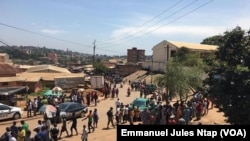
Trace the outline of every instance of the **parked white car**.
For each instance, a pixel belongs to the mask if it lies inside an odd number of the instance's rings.
[[[22,109],[18,107],[10,106],[0,103],[0,120],[11,119],[15,119],[13,120],[21,118],[22,114],[23,114],[23,110]]]

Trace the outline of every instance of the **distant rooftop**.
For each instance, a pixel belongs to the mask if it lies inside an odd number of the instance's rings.
[[[183,42],[173,41],[169,41],[170,43],[180,48],[183,47],[190,48],[188,49],[201,50],[217,50],[218,46],[214,45],[208,45],[204,44],[192,43]]]
[[[37,65],[39,66],[34,66],[27,69],[26,72],[52,72],[67,73],[71,73],[68,69],[64,68],[51,65]]]

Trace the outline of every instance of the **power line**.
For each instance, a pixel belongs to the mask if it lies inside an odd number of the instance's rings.
[[[0,25],[1,25],[11,28],[26,32],[30,33],[44,37],[53,39],[61,41],[72,44],[83,46],[87,47],[91,47],[91,46],[78,43],[69,41],[62,39],[51,36],[46,35],[38,33],[28,30],[24,29],[14,26],[2,23],[0,23]]]
[[[9,47],[10,47],[10,45],[6,43],[5,42],[0,40],[0,44],[1,43]]]
[[[142,24],[136,27],[140,27],[146,25],[148,23],[149,23],[160,16],[167,12],[182,2],[184,0],[180,0],[178,1],[171,6],[166,9],[159,14],[148,20]],[[137,30],[137,28],[135,27],[129,31],[123,34],[126,34],[124,35],[131,33],[129,32],[134,32],[132,31]],[[116,40],[117,39],[112,38],[106,41],[97,41],[100,42],[108,42]],[[109,43],[102,43],[105,44],[111,44]],[[127,36],[129,36],[128,34]]]
[[[40,36],[49,38],[61,41],[72,44],[76,45],[83,46],[87,47],[92,48],[92,46],[86,45],[79,43],[69,41],[62,39],[57,38],[50,36],[42,34],[37,33],[35,32],[20,28],[6,24],[0,22],[0,25],[5,26],[11,28],[12,28],[26,32],[38,35]],[[167,25],[178,20],[199,9],[212,2],[214,0],[210,0],[210,1],[205,3],[194,9],[184,14],[169,22],[168,23],[161,26],[155,29],[145,33],[146,34],[140,35],[141,36],[143,36],[159,29],[166,25]],[[119,52],[111,50],[101,48],[97,48],[97,49],[105,51],[120,53],[122,52]],[[137,36],[133,38],[129,40],[127,41],[129,41],[133,40],[139,37],[139,36]],[[178,13],[178,11],[175,12]],[[3,43],[2,40],[1,43]]]
[[[203,7],[212,2],[214,0],[211,0],[207,2],[202,4],[199,6],[189,11],[182,15],[167,23],[154,29],[147,32],[139,36],[134,37],[131,39],[126,41],[126,42],[131,41],[138,38],[138,37],[148,35],[146,34],[152,33],[152,32],[157,30],[163,27],[164,26],[165,26],[178,20],[188,15],[201,8],[202,7]],[[109,46],[107,47],[111,47],[113,46]]]
[[[167,23],[155,29],[145,33],[146,34],[141,35],[144,36],[145,36],[145,35],[157,30],[163,27],[164,26],[165,26],[178,20],[188,15],[201,8],[207,5],[213,1],[214,0],[211,0],[207,2],[202,4],[194,9],[189,11],[189,12],[186,13],[182,15]]]
[[[154,26],[160,23],[173,16],[176,14],[177,14],[190,6],[197,2],[199,0],[195,0],[189,3],[183,7],[177,10],[168,16],[164,18],[159,21],[148,27],[143,28],[136,33],[137,34],[141,33],[146,30],[149,29]],[[126,41],[130,41],[129,38],[133,38],[137,37],[138,36],[134,35],[135,37],[134,37],[130,35],[129,35],[124,38],[120,40],[117,40],[122,42],[114,43],[113,44],[113,45],[107,47],[110,47],[121,44],[121,43]],[[126,40],[127,39],[129,40]]]
[[[92,47],[92,46],[79,43],[66,40],[50,36],[38,33],[28,30],[14,26],[3,23],[0,22],[0,25],[4,26],[18,30],[26,32],[40,36],[56,40],[64,42],[71,44],[76,45],[83,47],[93,48]],[[105,51],[107,51],[117,53],[122,53],[120,52],[119,52],[111,50],[99,48],[98,49]]]

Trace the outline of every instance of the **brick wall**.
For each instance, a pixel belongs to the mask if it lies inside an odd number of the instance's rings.
[[[119,73],[120,75],[125,76],[137,71],[142,69],[142,66],[140,65],[116,65],[115,71]]]

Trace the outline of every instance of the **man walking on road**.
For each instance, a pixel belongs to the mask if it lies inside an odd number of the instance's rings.
[[[62,119],[62,124],[60,133],[59,138],[60,140],[61,138],[61,136],[63,132],[66,132],[67,134],[67,136],[69,136],[68,129],[67,131],[67,126],[66,122],[67,122],[66,116],[63,116]]]
[[[92,110],[90,110],[88,115],[83,119],[82,120],[82,121],[86,119],[88,119],[88,128],[90,134],[90,130],[91,128],[93,133],[95,129],[92,124],[93,124],[93,117]]]
[[[108,119],[107,128],[109,128],[109,127],[110,122],[115,129],[115,126],[113,122],[113,116],[114,118],[113,111],[113,107],[110,107],[110,108],[107,113]]]
[[[71,135],[72,137],[73,135],[73,128],[75,130],[76,134],[77,135],[78,135],[77,126],[77,120],[75,116],[75,113],[73,113],[72,116],[73,116],[71,121],[67,122],[69,123],[72,122],[71,129],[70,127]]]

